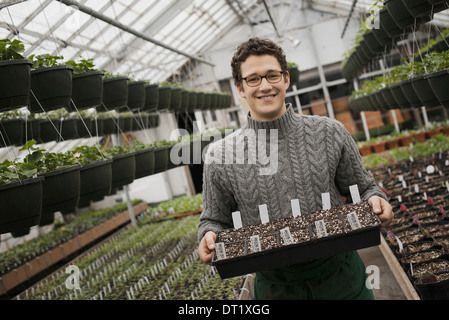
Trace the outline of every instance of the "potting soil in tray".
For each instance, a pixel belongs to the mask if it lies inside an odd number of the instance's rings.
[[[225,230],[217,234],[216,248],[211,262],[217,269],[222,279],[250,273],[308,261],[380,244],[380,221],[366,200],[355,204],[335,206],[326,210],[321,210],[309,215],[305,215],[272,221],[262,224],[233,229]]]

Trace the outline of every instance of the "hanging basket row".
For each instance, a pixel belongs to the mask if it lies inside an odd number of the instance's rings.
[[[367,32],[362,35],[362,39],[354,49],[342,69],[342,74],[345,79],[349,80],[354,77],[380,53],[391,49],[392,44],[400,35],[411,32],[415,26],[431,21],[435,13],[448,9],[448,5],[446,1],[419,0],[389,0],[385,2],[385,7],[379,10],[376,18],[366,23],[372,23]]]
[[[449,109],[449,91],[447,90],[449,82],[449,70],[444,70],[408,79],[361,97],[350,100],[351,109],[355,112],[366,111],[382,111],[400,108],[400,109],[419,108],[423,106],[428,107],[443,106]]]

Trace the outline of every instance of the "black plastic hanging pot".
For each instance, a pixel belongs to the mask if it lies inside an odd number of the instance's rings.
[[[126,154],[118,155],[113,157],[112,168],[112,179],[111,190],[118,189],[124,186],[130,184],[134,181],[135,175],[135,152],[131,152]]]
[[[158,85],[156,84],[148,84],[146,85],[145,86],[145,100],[144,111],[148,111],[152,112],[157,111],[159,99],[159,94]]]
[[[204,103],[202,109],[203,110],[208,110],[210,108],[211,100],[211,93],[207,93],[207,91],[204,95]]]
[[[116,77],[107,79],[103,79],[103,97],[101,106],[97,107],[97,111],[100,112],[115,110],[127,106],[128,98],[128,78],[123,76]]]
[[[168,166],[169,158],[169,152],[172,148],[168,146],[163,146],[165,147],[155,148],[154,151],[154,162],[155,160],[154,167],[154,174],[155,174],[166,171]]]
[[[0,215],[0,234],[11,232],[16,236],[28,234],[30,227],[38,225],[41,218],[42,206],[42,185],[43,177],[37,177],[3,185],[0,186],[0,205],[2,209]]]
[[[146,93],[145,86],[145,81],[135,81],[133,82],[129,82],[128,87],[128,98],[127,105],[130,110],[141,110],[144,108],[146,99],[145,97]]]
[[[183,89],[181,94],[182,96],[182,103],[181,110],[182,112],[186,112],[188,111],[189,101],[189,93],[188,91]]]
[[[406,7],[410,13],[413,17],[420,17],[425,16],[430,14],[432,9],[432,4],[429,3],[428,0],[403,0],[403,2]]]
[[[449,70],[446,69],[441,71],[435,72],[428,75],[427,78],[432,89],[435,95],[439,101],[445,108],[449,108],[449,92],[448,88],[449,80]]]
[[[78,138],[77,129],[77,119],[63,119],[65,120],[61,120],[60,132],[63,139],[65,140],[69,140]]]
[[[404,94],[399,83],[395,84],[390,86],[392,95],[394,97],[395,101],[400,108],[402,109],[406,109],[410,108],[410,104]]]
[[[386,103],[387,109],[395,109],[398,107],[396,102],[394,98],[390,87],[386,87],[381,90],[381,93]]]
[[[67,209],[71,210],[78,205],[80,190],[80,166],[78,165],[68,167],[41,174],[39,175],[45,178],[42,184],[43,191],[42,202],[42,216],[39,225],[42,226],[53,223],[54,219],[54,213],[58,211],[63,211]]]
[[[70,108],[70,101],[72,93],[72,79],[73,67],[66,65],[61,65],[59,66],[47,67],[31,70],[31,80],[30,103],[28,107],[31,113],[40,113],[63,108]]]
[[[165,111],[169,110],[171,101],[171,87],[158,87],[159,98],[157,111]]]
[[[40,123],[40,132],[39,141],[40,143],[44,143],[54,141],[60,141],[60,133],[59,135],[61,120],[57,119],[48,119],[46,120],[42,120]]]
[[[40,125],[43,120],[39,119],[27,119],[26,122],[25,129],[21,145],[25,144],[28,141],[33,139],[36,141],[40,141],[40,129],[41,125]]]
[[[196,110],[202,110],[204,106],[205,94],[204,92],[198,92],[197,95],[197,101]]]
[[[131,116],[123,116],[119,114],[118,121],[119,126],[120,128],[123,132],[127,132],[132,131],[133,117]]]
[[[135,156],[135,179],[139,179],[148,176],[152,175],[154,172],[154,166],[155,162],[154,157],[154,148],[150,148],[142,150],[136,151]]]
[[[19,59],[13,60],[0,61],[0,112],[6,111],[21,107],[28,106],[31,83],[31,78],[30,69],[32,62],[27,59]]]
[[[427,75],[422,75],[411,79],[411,83],[417,95],[420,99],[422,105],[428,107],[433,107],[441,105],[437,98],[436,97],[427,79]]]
[[[387,0],[386,2],[385,0],[385,5],[392,18],[401,29],[404,29],[413,25],[415,20],[415,19],[408,10],[402,0]]]
[[[420,99],[415,92],[414,87],[413,89],[411,82],[411,78],[400,82],[400,86],[402,90],[404,95],[412,108],[418,108],[422,107],[422,104]]]
[[[287,69],[289,70],[288,71],[290,76],[290,86],[297,85],[299,83],[299,79],[300,73],[298,67],[291,67]]]
[[[103,118],[103,127],[102,134],[105,135],[117,134],[118,130],[118,118],[115,118],[109,117],[107,118]]]
[[[180,88],[172,88],[171,91],[171,99],[170,106],[169,110],[172,111],[177,112],[181,111],[182,105],[182,89]]]
[[[18,118],[12,119],[0,121],[0,134],[1,132],[0,141],[0,147],[13,146],[19,146],[23,144],[23,137],[25,133],[26,124],[25,119]]]
[[[373,31],[371,30],[365,33],[364,33],[363,37],[365,41],[366,45],[374,55],[375,54],[382,52],[384,48],[384,45],[383,45],[379,42],[375,36]]]
[[[189,93],[189,101],[187,111],[189,112],[193,112],[195,110],[197,102],[197,93],[192,91],[190,92]]]
[[[153,128],[157,128],[160,124],[160,116],[157,114],[153,114],[149,115],[148,123],[148,127],[149,129]]]
[[[391,40],[398,36],[402,33],[402,28],[399,27],[394,20],[387,9],[385,8],[384,8],[379,11],[380,27],[384,29],[386,33],[390,36]]]
[[[78,110],[82,110],[101,106],[103,97],[103,73],[98,71],[89,72],[80,74],[74,74],[73,76],[72,99],[72,103],[65,109],[69,112],[73,112],[77,109]]]
[[[89,205],[91,201],[97,201],[102,200],[105,196],[110,194],[112,181],[112,159],[105,159],[107,160],[102,160],[80,167],[80,194],[78,207],[84,207]]]

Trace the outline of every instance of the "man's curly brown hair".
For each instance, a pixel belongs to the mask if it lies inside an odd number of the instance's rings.
[[[278,61],[280,65],[283,72],[288,71],[287,67],[287,63],[286,56],[282,48],[272,41],[268,39],[263,39],[255,37],[256,38],[251,38],[245,42],[239,45],[231,61],[232,73],[234,80],[234,82],[237,87],[241,87],[242,83],[241,64],[245,62],[248,57],[252,55],[260,56],[263,55],[271,55],[275,57]]]

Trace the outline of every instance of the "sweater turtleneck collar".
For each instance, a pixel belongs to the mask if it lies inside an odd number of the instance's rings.
[[[286,106],[287,108],[286,112],[278,118],[270,121],[259,121],[252,118],[248,112],[247,119],[247,123],[245,129],[252,129],[256,131],[256,133],[258,129],[263,129],[267,130],[274,129],[278,129],[278,135],[281,136],[285,135],[299,125],[300,117],[294,112],[293,108],[289,102]]]

